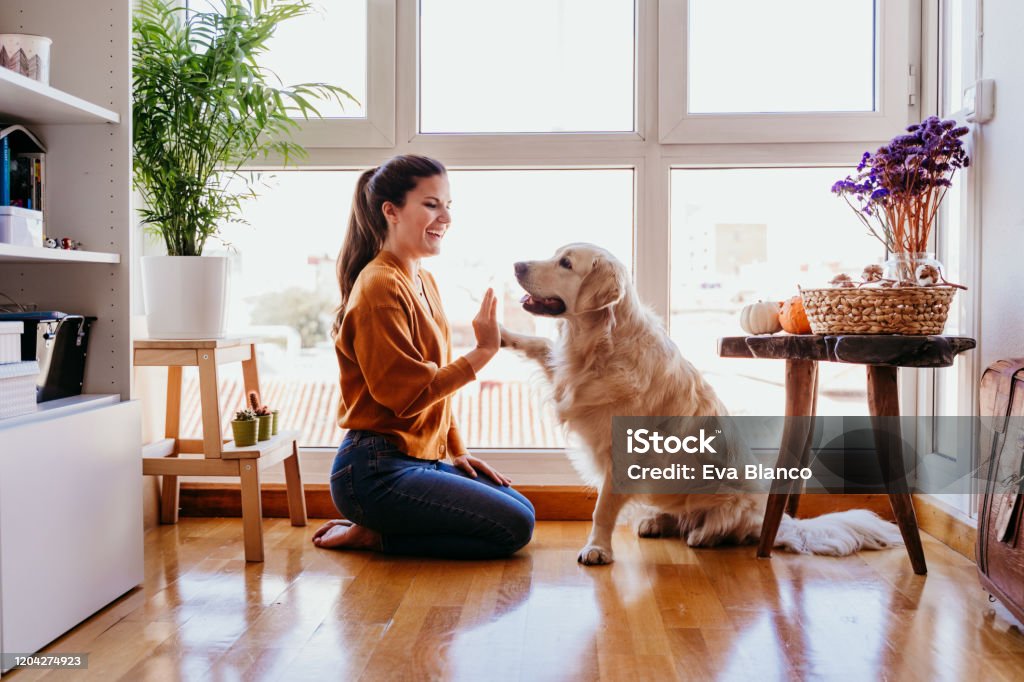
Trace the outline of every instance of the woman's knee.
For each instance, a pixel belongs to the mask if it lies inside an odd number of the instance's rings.
[[[535,515],[532,508],[528,508],[516,502],[514,505],[510,505],[502,524],[507,534],[505,539],[506,549],[509,554],[519,550],[530,542],[535,526]]]

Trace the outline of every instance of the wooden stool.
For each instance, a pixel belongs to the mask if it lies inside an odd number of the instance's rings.
[[[293,526],[305,526],[307,517],[299,464],[297,443],[298,431],[283,431],[269,440],[245,447],[235,447],[232,441],[221,439],[221,417],[218,399],[218,364],[241,361],[246,395],[253,390],[260,396],[255,339],[247,338],[186,340],[136,340],[134,344],[134,366],[168,366],[167,397],[164,439],[146,446],[146,454],[143,458],[143,475],[163,476],[161,500],[161,523],[173,524],[178,520],[179,476],[236,476],[240,478],[245,556],[247,562],[264,560],[259,470],[283,461],[290,519]],[[182,387],[182,367],[198,366],[203,436],[201,440],[179,438]],[[183,454],[203,455],[201,457],[178,457]]]
[[[927,569],[911,495],[906,480],[898,421],[899,412],[897,371],[899,367],[937,368],[950,366],[957,354],[975,347],[975,340],[967,337],[879,335],[846,335],[828,336],[806,335],[763,335],[719,338],[718,354],[722,357],[781,359],[786,361],[785,386],[785,417],[816,416],[818,362],[827,361],[866,365],[869,412],[872,418],[876,453],[888,496],[915,574],[924,575]],[[784,511],[795,517],[801,489],[792,481],[777,479],[772,482],[758,548],[758,557],[770,557]],[[778,467],[804,467],[808,464],[814,419],[787,419],[784,425]]]

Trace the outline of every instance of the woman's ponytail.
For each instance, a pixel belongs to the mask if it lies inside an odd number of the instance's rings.
[[[435,160],[417,155],[404,155],[394,157],[375,169],[368,170],[361,174],[355,189],[347,233],[336,263],[336,269],[340,292],[340,304],[337,309],[331,333],[334,338],[338,334],[347,304],[358,276],[366,266],[382,249],[388,234],[388,224],[382,210],[383,202],[390,202],[400,208],[404,206],[407,193],[415,187],[419,179],[447,173],[445,167]]]

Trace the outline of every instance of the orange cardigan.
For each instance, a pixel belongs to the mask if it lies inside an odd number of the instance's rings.
[[[371,430],[386,435],[403,452],[416,458],[435,460],[467,453],[452,416],[450,397],[456,390],[475,379],[474,370],[463,356],[451,362],[451,335],[434,278],[427,272],[419,269],[432,314],[426,308],[418,297],[411,279],[393,254],[382,250],[359,274],[349,298],[335,345],[340,371],[341,397],[337,422],[342,428]]]

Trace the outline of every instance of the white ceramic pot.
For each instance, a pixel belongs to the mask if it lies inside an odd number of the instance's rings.
[[[50,46],[52,41],[49,37],[23,34],[0,34],[0,65],[16,72],[45,84],[49,84]]]
[[[228,288],[228,258],[208,256],[144,256],[142,260],[143,291],[149,337],[156,339],[199,339],[223,337],[225,333],[226,307]]]

